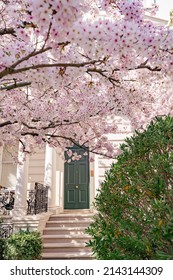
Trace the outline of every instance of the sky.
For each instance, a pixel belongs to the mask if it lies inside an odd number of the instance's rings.
[[[159,10],[156,16],[159,18],[166,19],[164,20],[169,20],[170,16],[169,14],[171,9],[172,11],[173,9],[173,0],[156,0],[156,2],[159,6]]]

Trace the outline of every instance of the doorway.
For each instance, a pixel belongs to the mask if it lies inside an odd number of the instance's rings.
[[[78,160],[73,160],[69,161],[70,157],[68,155],[66,151],[65,153],[65,160],[66,160],[64,168],[64,209],[88,209],[89,207],[89,157],[87,153],[87,155],[83,155],[86,151],[80,147],[75,146],[67,150],[71,150],[74,154],[76,151],[77,155],[81,155],[81,158]]]

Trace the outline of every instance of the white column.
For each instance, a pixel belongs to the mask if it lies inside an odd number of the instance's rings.
[[[19,162],[17,166],[16,179],[15,197],[15,201],[13,213],[14,216],[22,216],[26,215],[27,207],[27,191],[28,173],[28,159],[26,155],[26,160],[24,154],[22,151],[22,145],[20,142],[19,147],[18,158]]]
[[[56,210],[56,157],[54,149],[48,145],[46,145],[45,164],[45,171],[44,184],[48,186],[49,187],[48,192],[48,207],[49,211],[55,212]]]
[[[60,206],[60,191],[61,187],[60,189],[61,176],[61,172],[59,171],[60,170],[56,171],[56,207],[59,208]]]
[[[63,210],[64,208],[64,172],[65,171],[61,172],[60,183],[60,206]]]
[[[99,158],[98,160],[98,155],[95,155],[94,166],[94,186],[95,184],[94,191],[94,196],[95,198],[98,192],[99,186],[99,166],[98,162]]]

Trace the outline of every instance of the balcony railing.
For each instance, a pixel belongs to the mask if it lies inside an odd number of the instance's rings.
[[[47,212],[48,208],[48,186],[42,185],[44,184],[36,183],[35,184],[35,189],[28,192],[28,196],[27,203],[28,204],[27,211],[27,215],[29,215],[38,214],[43,212]]]
[[[1,188],[0,191],[0,215],[7,215],[11,212],[8,212],[14,208],[15,195],[15,192],[7,189],[8,188]]]
[[[43,212],[47,212],[48,208],[48,187],[43,184],[39,183],[35,183],[35,186],[33,190],[28,191],[27,196],[27,210],[26,208],[27,215],[35,215]],[[0,216],[3,215],[9,215],[11,210],[14,208],[15,200],[15,191],[8,190],[7,188],[2,188],[1,186],[0,193]]]
[[[13,232],[13,224],[7,223],[0,223],[0,238],[6,238],[10,236]]]

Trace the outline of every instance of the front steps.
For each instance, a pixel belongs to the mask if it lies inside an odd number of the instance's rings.
[[[42,258],[45,259],[94,259],[93,255],[90,248],[86,247],[86,242],[89,241],[90,237],[89,235],[85,233],[85,230],[89,225],[92,221],[93,214],[88,210],[83,210],[78,211],[74,210],[67,210],[63,214],[55,215],[50,216],[50,217],[43,232],[43,247]]]

